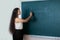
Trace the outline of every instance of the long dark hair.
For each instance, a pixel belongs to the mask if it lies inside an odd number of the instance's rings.
[[[18,17],[18,12],[19,8],[15,8],[12,13],[11,20],[10,21],[10,25],[9,29],[10,33],[14,33],[15,31],[15,23],[14,25],[15,21],[15,18]]]

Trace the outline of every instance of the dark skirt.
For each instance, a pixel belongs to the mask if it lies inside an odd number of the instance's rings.
[[[14,34],[13,35],[13,40],[23,40],[23,30],[15,30]]]

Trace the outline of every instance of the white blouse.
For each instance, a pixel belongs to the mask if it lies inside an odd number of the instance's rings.
[[[23,23],[19,22],[20,23],[15,23],[15,29],[23,29]],[[22,18],[21,14],[20,13],[19,18]]]

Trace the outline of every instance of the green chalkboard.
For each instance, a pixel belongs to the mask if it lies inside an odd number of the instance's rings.
[[[24,23],[23,27],[24,25],[24,33],[27,34],[34,35],[38,35],[51,36],[55,36],[60,37],[60,1],[34,1],[32,2],[22,2],[22,18],[24,19],[28,17],[31,10],[32,12],[33,10],[33,14],[34,14],[31,19],[28,23]]]

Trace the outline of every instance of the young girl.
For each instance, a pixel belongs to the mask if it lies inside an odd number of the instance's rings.
[[[11,32],[13,36],[13,40],[23,40],[23,23],[25,23],[29,21],[32,16],[32,12],[30,12],[30,16],[25,19],[22,19],[20,9],[19,8],[15,8],[12,13],[10,24],[10,25],[9,29],[10,27],[10,32]],[[18,17],[20,14],[20,18]]]

